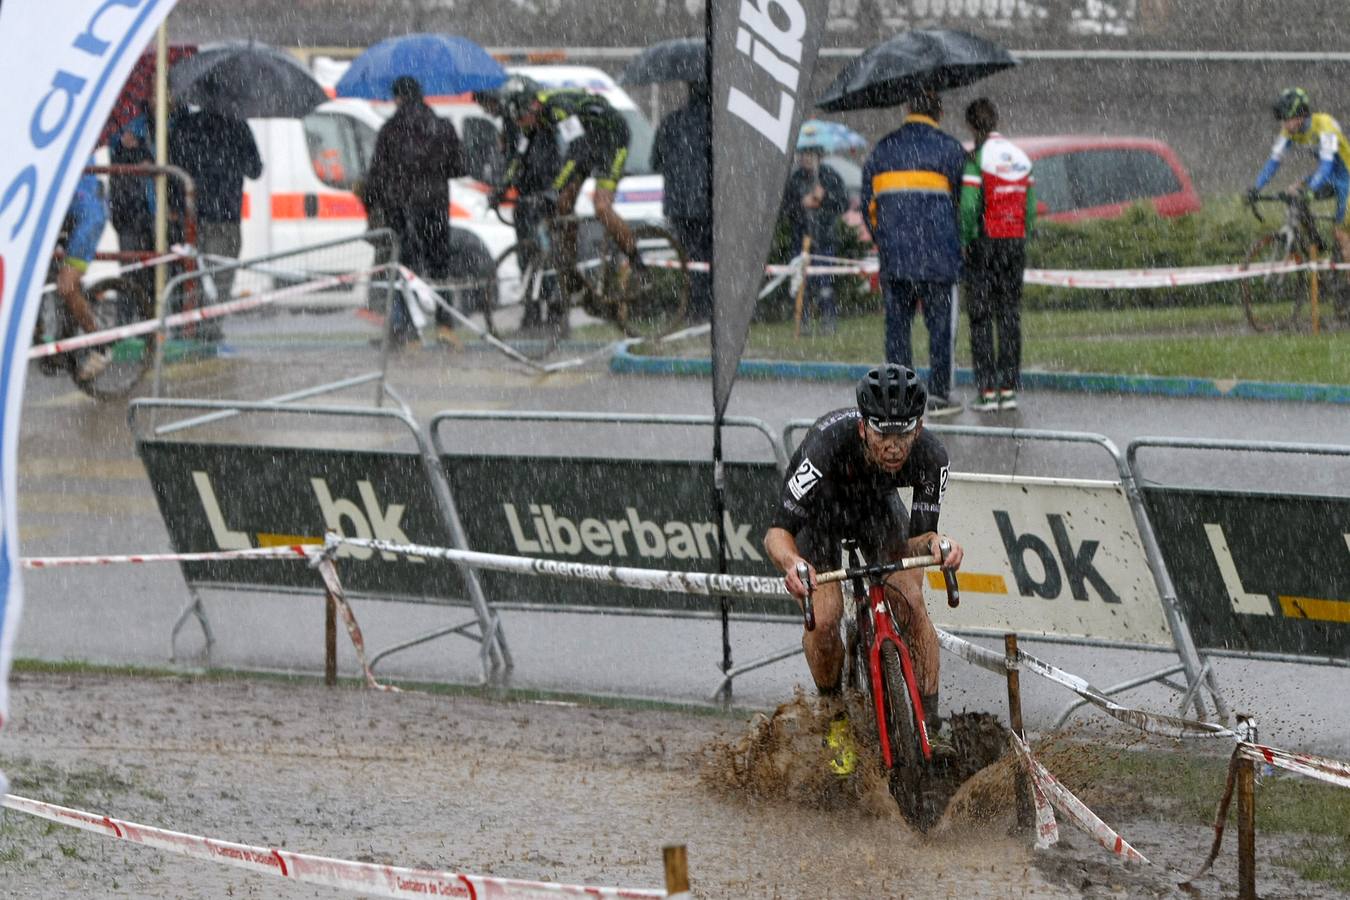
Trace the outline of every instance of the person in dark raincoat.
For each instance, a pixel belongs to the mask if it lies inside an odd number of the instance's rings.
[[[362,197],[373,228],[381,224],[393,229],[399,240],[400,262],[421,276],[431,280],[448,278],[451,266],[450,179],[466,174],[459,138],[452,124],[436,115],[426,103],[418,80],[402,75],[393,82],[392,89],[397,108],[378,133]],[[394,311],[396,338],[403,342],[414,335],[412,327],[401,307]],[[438,309],[438,323],[448,325],[453,321]]]
[[[198,226],[198,249],[201,253],[234,259],[238,257],[241,249],[241,218],[244,180],[261,177],[263,165],[254,137],[246,121],[208,108],[194,109],[179,105],[169,119],[168,151],[170,163],[184,169],[195,183]],[[217,294],[215,302],[224,302],[231,297],[234,275],[232,270],[214,275],[212,280]],[[220,319],[205,322],[196,332],[202,340],[218,340],[221,335]],[[181,223],[180,192],[174,190],[174,180],[170,179],[172,212]]]
[[[830,257],[836,255],[840,219],[848,206],[847,189],[842,178],[835,169],[823,162],[824,152],[823,139],[816,125],[803,126],[798,142],[798,162],[787,182],[782,211],[791,228],[791,246],[795,253],[805,246],[804,238],[811,237],[810,252],[813,256]],[[836,329],[838,312],[835,297],[833,274],[806,275],[802,324],[813,323],[822,335],[833,335]]]
[[[659,126],[654,141],[651,159],[653,168],[664,176],[663,213],[691,261],[708,262],[712,252],[712,211],[710,175],[708,162],[711,144],[711,96],[707,83],[690,83],[687,104],[666,116]],[[691,292],[689,316],[692,321],[708,321],[712,314],[711,276],[708,272],[690,271]]]

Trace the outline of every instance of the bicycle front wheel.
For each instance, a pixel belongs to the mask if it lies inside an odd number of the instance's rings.
[[[684,327],[689,303],[690,283],[687,254],[682,244],[666,229],[654,226],[638,226],[633,229],[638,248],[646,267],[644,272],[631,272],[619,297],[617,322],[628,336],[649,339],[660,337]]]
[[[550,354],[556,347],[556,334],[546,327],[547,309],[558,302],[559,288],[557,275],[548,265],[541,247],[533,241],[522,241],[508,248],[495,261],[494,307],[490,313],[485,312],[485,324],[492,335],[502,340],[527,357],[541,358]],[[508,321],[519,322],[513,332],[505,325]]]
[[[925,761],[922,754],[915,711],[904,675],[898,649],[888,642],[883,645],[881,653],[884,723],[877,723],[884,728],[890,743],[893,764],[889,776],[890,791],[905,818],[920,831],[926,831],[932,823],[924,792]]]
[[[1309,288],[1308,272],[1294,272],[1269,274],[1240,280],[1240,287],[1244,311],[1251,328],[1258,332],[1277,330],[1290,330],[1299,327]],[[1242,266],[1243,271],[1255,264],[1287,262],[1302,263],[1304,258],[1297,252],[1287,252],[1283,236],[1276,233],[1263,236],[1253,245]]]
[[[153,362],[155,334],[149,333],[120,340],[97,349],[108,352],[110,362],[98,375],[85,381],[75,380],[81,391],[98,400],[118,399],[127,396],[141,380]],[[114,277],[98,281],[85,292],[100,331],[150,320],[154,312],[150,298],[130,279]]]

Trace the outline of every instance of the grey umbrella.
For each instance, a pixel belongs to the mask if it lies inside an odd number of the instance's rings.
[[[681,38],[664,41],[647,48],[630,62],[620,75],[619,83],[625,85],[651,84],[669,81],[706,82],[706,44],[704,38]]]
[[[250,40],[221,42],[202,46],[195,55],[175,64],[169,71],[170,90],[176,100],[242,118],[301,118],[328,99],[323,89],[293,56],[263,43]]]
[[[832,112],[896,106],[927,90],[943,90],[968,85],[994,73],[1018,64],[1007,50],[983,38],[961,31],[938,29],[917,29],[905,32],[867,50],[843,69],[817,101],[817,107]]]

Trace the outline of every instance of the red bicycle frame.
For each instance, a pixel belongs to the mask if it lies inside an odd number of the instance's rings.
[[[894,646],[900,661],[903,679],[914,710],[921,751],[926,762],[931,762],[932,752],[926,726],[926,719],[910,653],[896,626],[896,620],[886,596],[883,576],[891,572],[940,564],[943,556],[926,556],[900,560],[896,562],[817,573],[816,584],[839,582],[853,577],[856,591],[863,577],[869,578],[866,601],[857,600],[859,626],[868,641],[868,675],[873,696],[884,765],[888,771],[894,768],[894,755],[886,725],[885,697],[887,689],[881,663],[882,650],[887,641]],[[944,569],[943,573],[949,607],[959,606],[959,590],[954,572]],[[807,631],[815,630],[815,618],[809,587],[807,597],[803,605],[804,624]],[[805,563],[798,563],[797,577],[810,585],[809,574]],[[944,556],[951,548],[944,538],[939,549]]]
[[[881,664],[881,654],[884,643],[889,642],[897,649],[905,684],[913,704],[922,753],[926,761],[931,761],[931,749],[926,728],[925,716],[910,655],[907,646],[897,632],[885,595],[884,583],[872,583],[868,590],[868,601],[871,611],[872,632],[868,655],[868,664],[876,715],[884,765],[889,770],[895,766],[887,728],[883,725],[886,721],[884,680]]]

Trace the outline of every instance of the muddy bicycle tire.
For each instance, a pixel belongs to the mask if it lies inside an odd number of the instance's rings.
[[[156,334],[152,332],[105,345],[105,349],[112,357],[108,365],[97,377],[84,381],[73,379],[80,390],[95,399],[104,401],[124,398],[133,391],[153,364]],[[132,280],[118,277],[99,280],[84,291],[100,330],[151,320],[154,316],[153,304],[149,296]],[[72,367],[72,374],[78,366]]]
[[[616,322],[628,337],[649,339],[660,337],[685,327],[690,295],[690,281],[687,252],[679,240],[667,229],[655,226],[635,226],[633,230],[634,238],[648,268],[641,277],[628,277],[623,288],[618,291],[616,307]],[[668,269],[664,264],[673,264]]]
[[[931,826],[932,820],[924,789],[925,761],[922,754],[915,711],[903,674],[899,652],[893,644],[887,642],[882,645],[880,659],[884,688],[883,707],[886,721],[877,724],[885,729],[890,745],[893,765],[890,773],[889,788],[904,817],[918,830],[925,831]]]
[[[1309,287],[1308,273],[1301,271],[1240,279],[1240,291],[1245,315],[1251,328],[1258,333],[1295,330],[1306,325],[1306,304]],[[1284,237],[1277,232],[1261,237],[1250,249],[1242,266],[1243,271],[1254,263],[1303,262],[1303,256],[1296,251],[1286,253]]]

